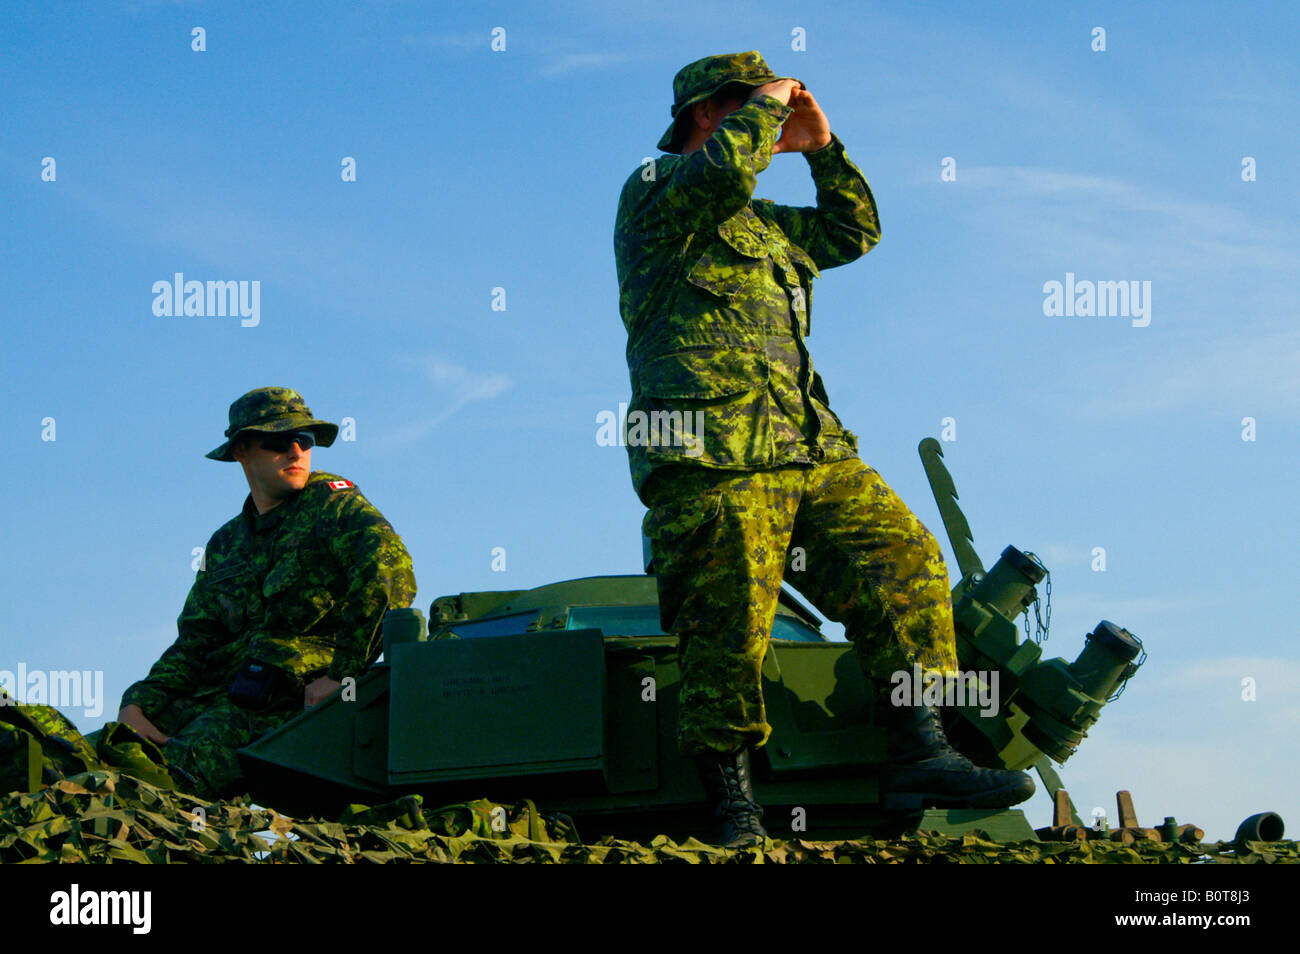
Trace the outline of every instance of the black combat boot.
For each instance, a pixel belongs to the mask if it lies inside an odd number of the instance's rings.
[[[888,731],[887,760],[880,775],[882,800],[887,808],[911,809],[923,807],[997,809],[1010,807],[1029,799],[1036,789],[1032,778],[1025,772],[978,767],[950,746],[947,740],[937,710],[924,706],[894,706],[886,693],[878,701],[876,707],[876,725]]]
[[[755,803],[752,789],[748,747],[733,754],[711,753],[695,757],[709,805],[720,822],[721,832],[719,843],[728,848],[748,847],[761,844],[768,836],[761,823],[762,807]]]

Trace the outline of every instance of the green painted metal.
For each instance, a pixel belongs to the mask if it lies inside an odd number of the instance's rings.
[[[656,582],[651,575],[589,577],[520,590],[458,593],[433,600],[427,634],[418,610],[395,611],[385,622],[385,656],[350,688],[240,751],[256,797],[286,810],[327,812],[351,801],[372,802],[418,792],[434,805],[483,796],[502,803],[529,797],[542,809],[571,813],[587,836],[700,833],[703,792],[693,765],[678,754],[674,738],[680,673],[677,640],[659,629]],[[772,739],[754,758],[756,796],[767,812],[765,823],[775,837],[838,838],[903,831],[982,832],[1002,841],[1036,838],[1021,812],[930,811],[908,814],[883,811],[876,782],[887,740],[872,722],[872,701],[850,645],[825,640],[815,615],[792,594],[783,590],[762,675]],[[952,593],[961,670],[980,672],[985,690],[997,687],[996,713],[977,698],[950,710],[949,737],[979,764],[1020,769],[1036,766],[1051,795],[1062,785],[1048,757],[1063,761],[1077,746],[1117,683],[1137,669],[1129,651],[1140,644],[1121,628],[1101,623],[1077,661],[1043,660],[1040,645],[1021,636],[1016,623],[1035,597],[1042,566],[1012,547],[985,573],[936,441],[921,443],[923,461],[965,573]]]
[[[481,618],[445,621],[426,636],[410,640],[411,620],[402,620],[407,636],[386,640],[391,658],[374,666],[357,683],[352,701],[337,695],[241,752],[258,798],[289,810],[325,811],[345,802],[386,800],[415,791],[436,802],[471,794],[503,801],[529,796],[543,809],[573,813],[587,830],[632,835],[697,833],[703,793],[693,766],[677,754],[674,732],[680,674],[676,638],[663,634],[629,635],[563,628],[584,604],[629,609],[656,607],[653,579],[603,576],[501,595],[460,594],[459,605],[489,606]],[[762,673],[773,737],[755,760],[755,790],[774,834],[813,838],[843,838],[890,831],[983,831],[993,837],[1034,837],[1020,813],[898,815],[880,809],[876,774],[885,749],[884,733],[872,725],[869,691],[850,645],[825,640],[793,599],[783,602],[781,616],[806,639],[774,639]],[[513,634],[463,638],[455,631],[488,620],[507,620],[520,630]],[[643,620],[645,615],[627,612],[617,618]]]
[[[1075,751],[1118,685],[1132,676],[1141,664],[1142,643],[1132,633],[1103,619],[1086,639],[1083,651],[1073,663],[1060,658],[1044,660],[1039,644],[1021,639],[1016,620],[1038,599],[1035,586],[1047,572],[1036,559],[1009,545],[988,572],[978,569],[978,557],[962,561],[968,571],[953,589],[954,626],[961,668],[998,678],[1000,712],[993,716],[969,704],[959,706],[961,721],[950,729],[951,741],[979,763],[1022,770],[1037,765],[1045,755],[1063,764]],[[938,442],[928,437],[918,447],[954,548],[973,552],[972,531],[957,505],[955,484],[942,462]]]
[[[918,450],[943,522],[963,577],[983,572],[984,567],[973,545],[973,535],[966,519],[956,502],[958,497],[954,481],[942,462],[943,454],[940,443],[932,437],[921,440]]]
[[[1063,783],[1048,757],[1044,755],[1035,763],[1035,767],[1043,783],[1049,797],[1054,800],[1058,791],[1064,791]],[[1071,823],[1081,828],[1086,826],[1079,815],[1072,799],[1068,797],[1068,792],[1067,797]]]
[[[386,781],[395,788],[424,783],[600,770],[604,763],[605,659],[601,632],[588,630],[479,639],[447,640],[397,645],[390,669],[390,731]]]

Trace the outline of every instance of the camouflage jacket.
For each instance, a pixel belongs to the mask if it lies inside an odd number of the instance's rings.
[[[128,687],[121,705],[138,704],[147,715],[159,711],[174,699],[223,695],[247,660],[272,664],[293,674],[300,686],[323,674],[340,681],[363,670],[381,651],[380,623],[387,609],[408,607],[417,590],[409,554],[392,526],[352,483],[329,473],[313,472],[299,495],[260,515],[249,496],[241,514],[217,530],[206,547],[204,561],[178,620],[179,637],[154,665],[146,678]]]
[[[813,280],[824,269],[852,262],[876,245],[881,233],[870,187],[837,138],[818,152],[804,154],[818,190],[816,208],[791,207],[752,197],[758,173],[767,167],[789,107],[765,95],[729,114],[702,148],[686,156],[664,155],[633,173],[621,191],[614,238],[622,320],[628,333],[627,356],[633,392],[624,429],[634,485],[640,495],[653,469],[671,462],[743,470],[847,458],[856,454],[856,438],[842,427],[807,351]]]

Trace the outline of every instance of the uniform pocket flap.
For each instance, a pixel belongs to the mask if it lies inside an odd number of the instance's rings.
[[[709,253],[704,253],[686,277],[689,282],[706,291],[730,301],[756,273],[761,266],[758,260],[750,259],[742,259],[738,261],[727,261],[719,260]]]
[[[815,277],[820,277],[820,272],[814,261],[810,255],[800,247],[791,243],[787,250],[790,257],[796,265],[804,267]]]
[[[651,359],[642,363],[634,376],[634,388],[639,394],[656,398],[709,399],[742,393],[764,387],[768,381],[769,371],[766,357],[761,351],[732,348],[719,349],[710,347],[676,352]]]
[[[213,584],[236,578],[246,573],[251,569],[246,561],[238,561],[204,571],[204,583]]]
[[[750,225],[748,216],[739,214],[717,225],[717,232],[724,244],[711,242],[708,250],[702,254],[687,276],[689,282],[714,294],[729,300],[764,267],[764,260],[770,257],[766,242]]]
[[[649,509],[643,520],[642,531],[651,540],[663,541],[687,536],[718,517],[722,509],[722,497],[720,493],[709,493],[701,496],[676,501]]]
[[[719,224],[717,230],[720,237],[735,250],[750,258],[759,259],[767,257],[769,253],[765,240],[753,230],[749,223],[750,215],[737,215]]]

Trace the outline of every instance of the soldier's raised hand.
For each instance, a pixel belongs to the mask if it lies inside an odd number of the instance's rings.
[[[784,122],[781,134],[773,148],[773,153],[790,152],[810,152],[818,150],[831,143],[831,135],[828,120],[810,92],[803,88],[791,90],[788,105],[795,110]]]
[[[763,95],[767,95],[779,100],[784,105],[789,105],[792,92],[801,85],[798,80],[788,79],[782,79],[756,87],[750,95],[751,100]]]

